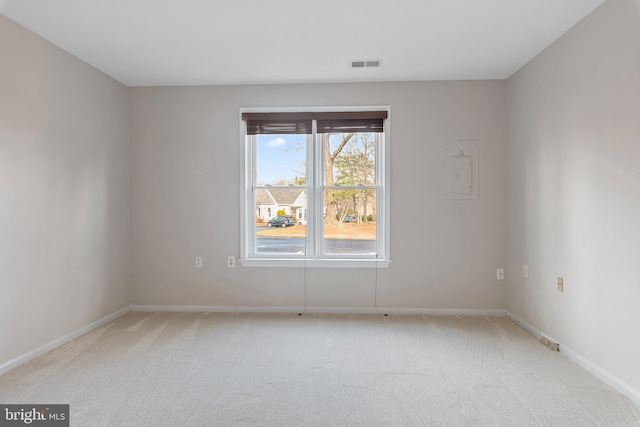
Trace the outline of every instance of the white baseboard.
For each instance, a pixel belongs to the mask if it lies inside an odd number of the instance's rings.
[[[297,307],[278,307],[256,306],[203,306],[181,305],[133,305],[130,309],[134,312],[179,312],[202,313],[275,313],[279,314],[284,313],[293,313],[298,314],[303,313],[350,314],[376,314],[375,309],[363,308],[345,308]]]
[[[505,310],[501,309],[434,309],[412,308],[378,308],[378,312],[381,313],[405,315],[422,315],[445,316],[459,316],[482,317],[505,317]]]
[[[520,327],[526,331],[535,338],[539,340],[542,336],[542,332],[525,321],[516,316],[510,312],[506,311],[506,317]]]
[[[605,383],[627,397],[637,405],[640,406],[640,392],[592,362],[583,357],[573,350],[560,344],[560,352]]]
[[[133,305],[130,311],[139,312],[190,312],[201,313],[205,312],[218,313],[293,313],[298,314],[302,312],[312,314],[386,314],[409,315],[445,315],[468,316],[499,317],[505,317],[505,310],[496,309],[488,310],[453,309],[433,309],[411,308],[377,308],[351,307],[305,307],[268,307],[260,306],[256,307],[246,306],[213,306],[149,305]]]
[[[560,343],[559,349],[561,353],[602,381],[628,398],[640,407],[640,392],[594,363],[585,358],[575,351]],[[518,317],[507,311],[505,316],[516,324],[528,332],[538,340],[543,336],[550,337]],[[559,342],[554,339],[553,341]]]
[[[123,308],[115,312],[78,329],[73,332],[26,353],[4,363],[0,365],[0,375],[4,374],[33,359],[66,343],[106,324],[118,318],[131,311],[130,305]]]
[[[296,313],[296,314],[301,312],[302,308],[288,307],[261,307],[239,306],[205,306],[183,305],[131,305],[131,312],[177,312],[200,313]]]

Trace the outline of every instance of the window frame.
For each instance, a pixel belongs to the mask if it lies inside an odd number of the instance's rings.
[[[351,106],[347,107],[297,107],[239,108],[240,169],[240,256],[239,261],[243,267],[289,267],[340,268],[386,268],[391,264],[390,251],[390,133],[391,112],[390,106]],[[255,248],[255,238],[256,230],[254,193],[256,189],[256,145],[250,142],[255,135],[247,135],[246,123],[242,118],[242,113],[297,113],[311,111],[315,113],[339,112],[387,111],[387,117],[384,121],[383,133],[376,135],[376,193],[376,254],[322,254],[323,221],[318,219],[318,205],[322,200],[322,194],[325,188],[323,147],[317,142],[316,121],[313,119],[313,131],[307,142],[306,164],[307,180],[306,184],[307,194],[306,220],[307,226],[306,253],[302,255],[290,254],[257,254]],[[270,187],[278,190],[279,185]]]

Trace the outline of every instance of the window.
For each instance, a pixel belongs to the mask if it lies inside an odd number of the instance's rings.
[[[241,263],[245,266],[387,267],[390,263],[389,252],[388,155],[389,107],[379,108],[323,109],[296,111],[267,111],[256,109],[241,109],[242,166],[241,241]]]

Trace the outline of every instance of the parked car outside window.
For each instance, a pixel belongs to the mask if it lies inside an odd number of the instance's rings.
[[[290,226],[294,226],[295,224],[293,217],[289,216],[276,216],[268,221],[267,226],[270,227],[280,227],[284,228]]]

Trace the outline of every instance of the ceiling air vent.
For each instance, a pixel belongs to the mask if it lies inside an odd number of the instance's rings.
[[[378,60],[353,60],[351,61],[350,62],[350,67],[353,68],[375,68],[380,67],[382,61]]]

